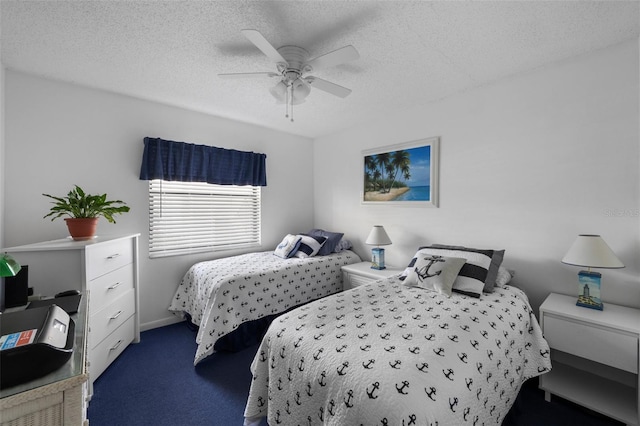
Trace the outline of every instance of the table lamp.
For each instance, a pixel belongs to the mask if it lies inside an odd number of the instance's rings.
[[[16,275],[21,269],[20,264],[8,254],[6,253],[0,255],[0,312],[4,311],[5,307],[5,283],[3,278],[8,277],[12,277]]]
[[[390,239],[383,226],[379,225],[375,225],[372,229],[368,237],[365,242],[365,244],[372,245],[376,245],[376,248],[372,248],[372,263],[371,268],[374,269],[381,270],[385,269],[384,254],[384,249],[379,247],[381,245],[388,245],[392,244]]]
[[[584,234],[578,236],[562,260],[562,263],[571,265],[587,267],[587,271],[580,271],[578,274],[578,299],[575,305],[599,310],[603,310],[603,305],[600,294],[601,290],[601,274],[597,272],[592,272],[590,268],[624,268],[623,264],[616,256],[603,239],[598,235],[590,235]]]
[[[0,277],[6,277],[15,276],[21,269],[20,264],[12,257],[6,253],[0,255]]]

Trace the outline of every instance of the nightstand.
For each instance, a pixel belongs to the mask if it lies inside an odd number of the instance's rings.
[[[576,297],[551,293],[540,307],[540,322],[544,336],[551,348],[552,371],[540,376],[540,388],[545,391],[545,398],[548,402],[553,394],[630,425],[639,425],[640,388],[639,373],[640,310],[606,303],[603,311],[594,310],[576,306]]]
[[[387,266],[384,270],[371,269],[371,262],[362,262],[343,266],[342,266],[341,268],[343,276],[343,289],[348,290],[356,287],[365,284],[399,274],[404,270],[397,268]]]

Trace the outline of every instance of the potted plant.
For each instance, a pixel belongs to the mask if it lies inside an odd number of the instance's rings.
[[[127,212],[131,209],[121,200],[107,200],[107,194],[97,195],[86,194],[77,184],[68,194],[66,197],[58,197],[47,194],[41,194],[54,200],[54,204],[49,213],[43,217],[53,216],[51,220],[67,215],[69,217],[65,219],[71,237],[75,240],[85,240],[90,239],[94,236],[98,220],[100,216],[104,217],[109,223],[116,223],[114,215]]]

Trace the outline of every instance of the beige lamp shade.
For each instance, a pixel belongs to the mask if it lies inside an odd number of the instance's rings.
[[[377,225],[372,228],[365,242],[365,244],[380,246],[381,245],[388,245],[392,244],[390,239],[383,226]]]
[[[619,260],[611,249],[599,235],[592,235],[584,234],[578,236],[562,260],[562,263],[579,266],[598,268],[624,268],[624,264]]]

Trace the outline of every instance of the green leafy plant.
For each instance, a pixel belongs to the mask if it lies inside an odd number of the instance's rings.
[[[97,195],[86,194],[77,184],[74,188],[69,192],[66,197],[58,197],[47,194],[41,194],[56,201],[48,214],[42,218],[53,216],[51,220],[67,215],[73,218],[93,218],[103,216],[109,223],[117,223],[112,216],[127,212],[131,209],[121,200],[106,200],[107,194]]]

